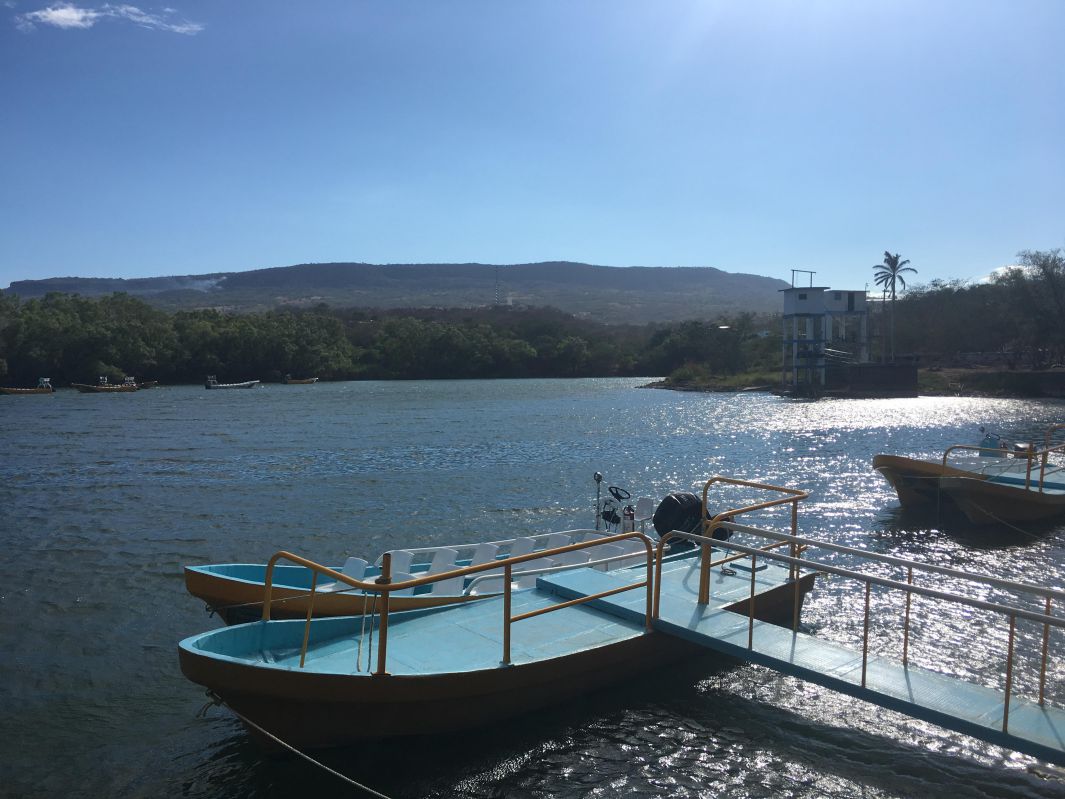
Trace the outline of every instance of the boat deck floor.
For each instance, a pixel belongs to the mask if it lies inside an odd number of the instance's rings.
[[[939,725],[1065,766],[1065,711],[1013,695],[1010,701],[1007,732],[1002,732],[1006,693],[885,657],[869,656],[862,686],[862,652],[800,632],[754,620],[753,629],[747,617],[721,608],[720,598],[733,593],[736,581],[714,574],[710,605],[700,606],[692,601],[689,584],[663,579],[660,615],[655,622],[656,629],[700,644],[718,652],[746,660]],[[620,583],[616,575],[597,572],[556,574],[546,578],[560,596],[574,597],[607,591]],[[621,594],[590,602],[596,608],[634,621],[643,618],[643,607],[634,603],[631,594]],[[749,570],[741,588],[742,599],[749,593]]]
[[[389,617],[387,668],[392,675],[418,675],[463,672],[499,667],[503,649],[503,598],[499,596],[422,614],[405,614]],[[568,607],[513,623],[511,637],[511,662],[517,664],[545,660],[640,636],[645,630],[646,592],[642,587],[620,595],[638,611],[622,617],[597,607],[594,603]],[[327,673],[354,673],[361,620],[357,617],[334,625],[334,631],[310,642],[304,671]],[[568,577],[565,587],[605,573],[585,568],[539,578],[537,588],[512,594],[513,616],[545,608],[570,598],[569,588],[555,585],[555,578]],[[693,608],[698,586],[697,559],[691,558],[664,564],[663,583],[678,600]],[[737,575],[719,578],[711,605],[727,604],[746,598],[750,588],[749,571],[737,570]],[[282,668],[299,668],[299,649],[270,649],[261,653],[265,661]],[[758,590],[777,587],[787,580],[787,570],[772,566],[758,571]],[[641,582],[646,574],[642,567],[612,572],[611,587]],[[367,642],[362,651],[363,674],[370,657]],[[296,619],[285,624],[304,624]]]

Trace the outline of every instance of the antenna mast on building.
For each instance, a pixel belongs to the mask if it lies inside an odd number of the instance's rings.
[[[803,273],[809,275],[809,287],[813,287],[813,276],[817,273],[814,271],[798,269],[791,269],[791,285],[793,289],[795,286],[795,278],[797,273]]]

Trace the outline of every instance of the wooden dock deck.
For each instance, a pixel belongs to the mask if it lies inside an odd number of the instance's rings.
[[[998,745],[1060,765],[1065,765],[1065,710],[1012,695],[1005,732],[1003,723],[1006,693],[887,658],[870,656],[866,661],[863,686],[863,653],[810,635],[758,621],[725,609],[726,605],[745,600],[750,590],[750,570],[741,571],[743,562],[734,563],[743,580],[713,572],[710,604],[697,604],[698,570],[696,562],[686,561],[663,567],[660,612],[654,622],[655,630],[683,638],[713,650],[772,669],[941,726]],[[569,599],[600,593],[624,584],[629,577],[621,572],[606,573],[584,569],[543,576],[538,581],[538,589]],[[591,601],[590,606],[616,617],[639,622],[644,618],[645,607],[642,592],[629,592]]]

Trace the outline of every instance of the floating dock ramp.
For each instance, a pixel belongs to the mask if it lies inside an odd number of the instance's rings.
[[[937,725],[1059,765],[1065,765],[1065,712],[1045,702],[1050,636],[1059,645],[1065,632],[1063,619],[1050,616],[1052,600],[1065,601],[1065,592],[975,575],[724,522],[720,526],[771,537],[800,556],[804,547],[822,547],[900,567],[908,574],[905,583],[800,557],[714,540],[713,547],[734,550],[733,556],[710,563],[709,539],[691,535],[684,536],[705,544],[704,560],[665,562],[656,578],[654,630],[688,640],[712,650],[790,675]],[[909,663],[910,597],[918,595],[1000,613],[1009,629],[1008,655],[1003,658],[1004,690],[976,684]],[[756,620],[749,600],[763,588],[758,577],[766,559],[776,559],[792,566],[852,578],[864,583],[864,598],[859,593],[854,601],[865,606],[865,629],[860,650],[798,631],[797,612],[791,629]],[[869,653],[870,594],[875,585],[878,597],[885,591],[905,591],[905,627],[901,660]],[[936,573],[954,578],[960,577],[1036,596],[1039,611],[981,601],[914,584],[914,570]],[[584,569],[540,576],[537,587],[569,600],[608,593],[627,581],[625,574]],[[1017,663],[1015,644],[1018,620],[1041,628],[1042,651],[1033,657],[1040,662],[1038,699],[1021,698],[1012,691]],[[590,607],[627,620],[642,621],[646,609],[642,598],[629,591],[591,600]]]

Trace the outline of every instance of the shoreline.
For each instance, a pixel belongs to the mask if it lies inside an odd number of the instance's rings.
[[[1065,399],[1065,369],[1029,370],[1016,370],[981,368],[949,368],[932,367],[918,370],[918,394],[904,396],[945,396],[987,398],[1051,399]],[[704,382],[672,382],[666,378],[639,387],[699,393],[728,393],[761,392],[782,394],[781,385],[753,381],[748,385],[712,381]],[[822,398],[892,398],[900,395],[837,391],[821,394]]]

